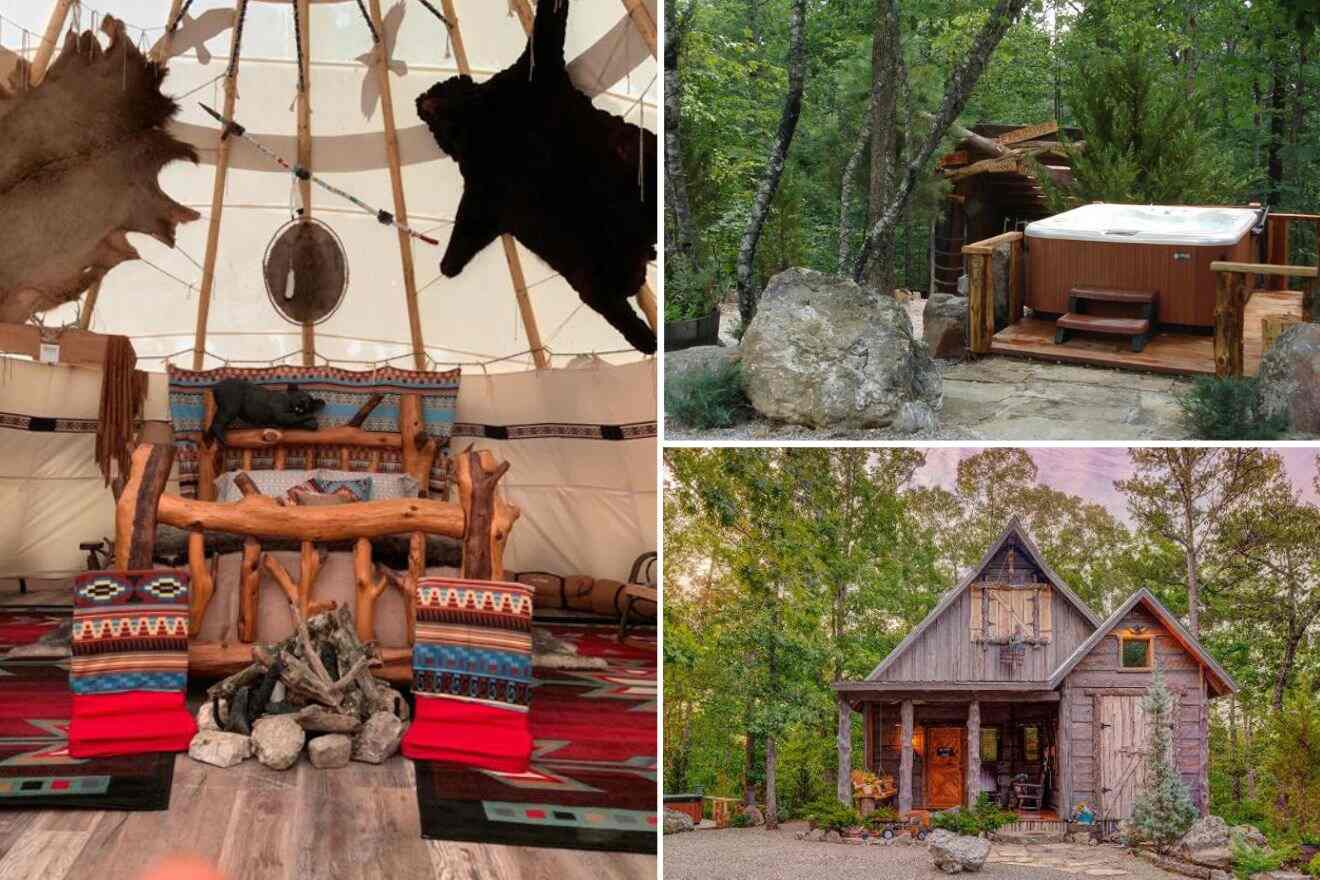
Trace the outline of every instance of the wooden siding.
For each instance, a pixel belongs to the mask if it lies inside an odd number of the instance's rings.
[[[1099,753],[1098,702],[1106,695],[1143,695],[1152,678],[1152,672],[1120,672],[1118,635],[1105,635],[1062,683],[1067,696],[1061,703],[1061,711],[1067,711],[1069,720],[1064,726],[1069,735],[1067,748],[1070,766],[1071,808],[1082,801],[1097,809],[1101,805]],[[1177,700],[1176,719],[1174,735],[1176,763],[1181,776],[1191,789],[1194,801],[1204,811],[1207,794],[1206,740],[1207,698],[1201,665],[1143,607],[1137,606],[1115,628],[1116,632],[1140,625],[1154,634],[1155,658]]]
[[[1049,590],[1051,637],[1047,644],[1026,646],[1024,659],[1018,667],[1010,666],[1001,660],[1001,645],[973,642],[971,636],[973,617],[973,587],[985,583],[1007,583],[1026,584],[1046,581],[1044,574],[1027,559],[1021,548],[1010,543],[986,566],[982,573],[877,679],[884,682],[962,682],[1044,681],[1093,631],[1092,625],[1069,601],[1053,589]],[[1010,576],[1009,553],[1014,555]]]
[[[1256,240],[1249,234],[1234,245],[1188,247],[1179,245],[1095,242],[1037,238],[1027,238],[1027,269],[1026,304],[1034,310],[1051,314],[1067,312],[1067,290],[1079,286],[1158,291],[1158,320],[1162,323],[1213,328],[1216,297],[1216,274],[1209,267],[1214,260],[1252,262],[1256,251]],[[1099,315],[1105,313],[1108,304],[1094,303],[1088,308]],[[1174,260],[1174,252],[1191,254],[1191,260]]]

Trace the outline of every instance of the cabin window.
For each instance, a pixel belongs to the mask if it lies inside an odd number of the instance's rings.
[[[1040,759],[1039,727],[1031,725],[1022,727],[1023,747],[1023,760],[1027,763],[1038,763]]]
[[[1153,669],[1153,641],[1151,636],[1122,635],[1119,639],[1120,647],[1120,669],[1138,671]]]
[[[995,728],[983,728],[980,732],[981,739],[980,746],[980,754],[982,762],[999,762],[999,730]]]

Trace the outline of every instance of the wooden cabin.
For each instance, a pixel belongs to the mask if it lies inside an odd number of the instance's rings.
[[[982,791],[1001,804],[1016,781],[1039,787],[1040,801],[1017,805],[1020,815],[1043,820],[1065,820],[1084,802],[1103,820],[1128,818],[1142,778],[1149,733],[1141,703],[1158,665],[1177,701],[1174,737],[1177,767],[1202,812],[1208,804],[1208,701],[1236,691],[1236,683],[1170,612],[1143,587],[1106,619],[1099,618],[1051,568],[1015,518],[976,566],[864,680],[836,682],[841,731],[850,730],[852,711],[864,714],[865,768],[898,780],[898,811],[933,810],[973,803]],[[851,738],[840,735],[840,768],[851,768]]]

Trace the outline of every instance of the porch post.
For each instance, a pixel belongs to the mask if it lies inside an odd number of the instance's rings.
[[[968,807],[974,806],[980,791],[980,724],[981,720],[979,701],[973,700],[969,703],[967,724],[966,803]]]
[[[1056,771],[1058,787],[1058,799],[1056,810],[1060,817],[1065,819],[1070,816],[1073,807],[1071,785],[1072,777],[1071,740],[1071,705],[1070,692],[1066,685],[1061,690],[1061,695],[1058,707],[1056,745]]]
[[[872,740],[874,728],[874,703],[868,701],[863,703],[862,709],[863,737],[863,744],[864,752],[862,764],[863,768],[869,771],[875,772],[873,758],[874,754]]]
[[[846,806],[852,806],[852,790],[851,777],[852,763],[851,720],[852,710],[846,699],[841,694],[837,699],[838,710],[837,735],[838,768],[837,779],[837,796],[840,803]]]
[[[901,750],[899,777],[898,807],[900,814],[905,814],[912,809],[913,750],[912,746],[913,724],[913,702],[909,700],[902,700],[900,709],[901,719],[900,746]]]

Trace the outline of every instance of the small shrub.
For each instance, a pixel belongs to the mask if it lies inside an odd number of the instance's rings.
[[[666,321],[676,321],[700,318],[710,313],[718,304],[720,298],[718,274],[713,268],[693,268],[687,259],[675,257],[666,261],[664,307]]]
[[[666,413],[686,425],[701,430],[732,427],[748,418],[752,411],[743,389],[741,370],[737,363],[717,367],[695,369],[666,384],[665,401]]]
[[[1232,440],[1255,441],[1275,440],[1287,430],[1286,418],[1281,416],[1265,417],[1259,411],[1259,379],[1246,377],[1230,377],[1224,378],[1198,377],[1190,392],[1178,400],[1194,437],[1204,440]]]
[[[1320,878],[1320,853],[1317,853],[1311,860],[1306,867],[1306,872],[1312,877]]]
[[[974,817],[968,812],[960,810],[939,812],[931,815],[931,824],[933,828],[946,830],[959,835],[975,836],[980,830]]]
[[[739,812],[733,816],[730,822],[731,827],[738,828],[746,828],[752,826],[752,819],[747,813]]]
[[[1286,851],[1265,847],[1257,847],[1247,842],[1231,841],[1231,849],[1233,856],[1233,869],[1236,876],[1245,880],[1258,873],[1277,870],[1286,862],[1287,855]]]
[[[975,836],[981,833],[989,834],[1008,824],[1016,821],[1016,816],[1011,812],[1003,810],[991,802],[987,794],[983,792],[978,797],[976,804],[970,809],[936,813],[931,818],[932,827],[948,830],[959,835]]]
[[[872,830],[878,830],[881,826],[898,821],[899,816],[897,812],[894,808],[886,806],[882,806],[875,809],[872,813],[865,817],[865,825]]]
[[[842,833],[850,829],[864,824],[862,818],[856,809],[836,802],[825,801],[812,804],[806,811],[806,817],[813,827],[828,830],[833,830]]]

